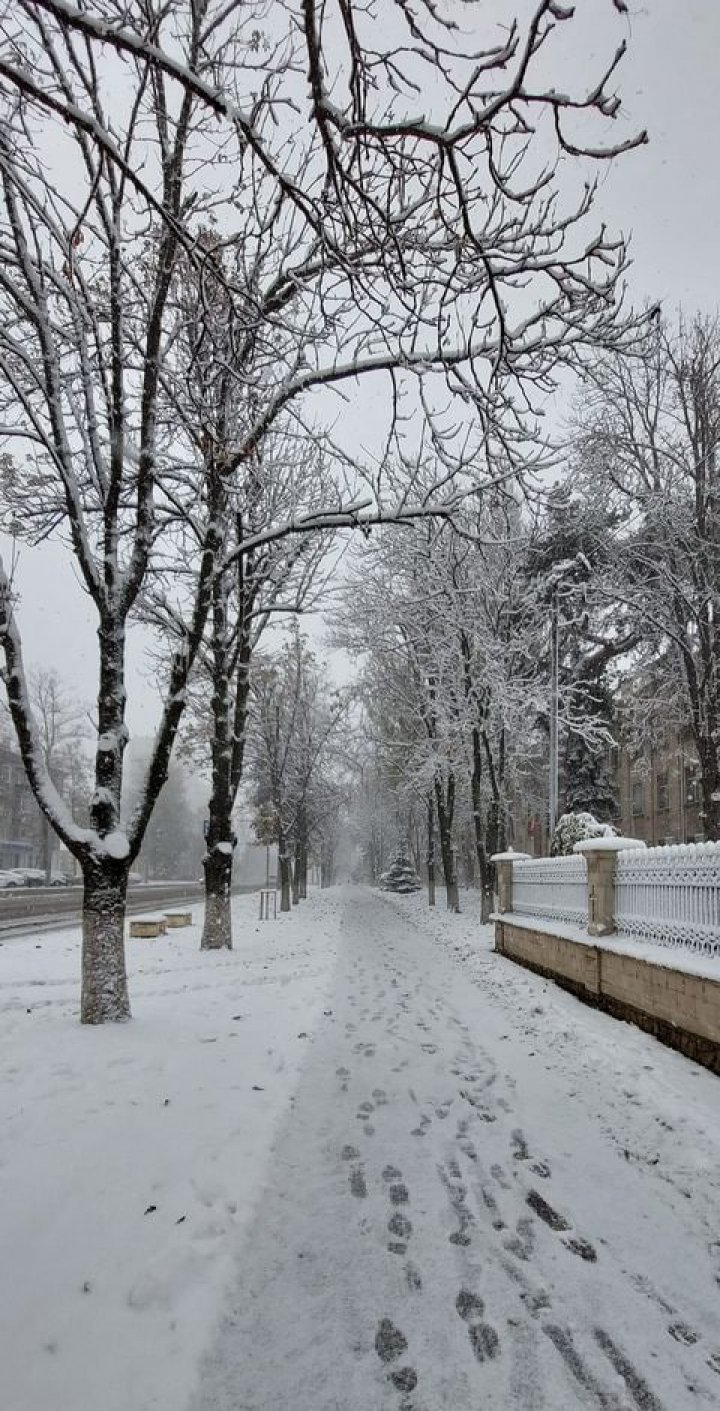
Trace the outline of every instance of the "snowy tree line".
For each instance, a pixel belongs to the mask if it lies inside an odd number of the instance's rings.
[[[98,692],[93,710],[94,758],[86,821],[78,822],[45,764],[27,686],[13,574],[0,574],[0,635],[9,708],[26,772],[41,809],[82,870],[84,882],[82,1020],[93,1024],[130,1015],[122,938],[127,880],[165,782],[196,671],[212,670],[213,787],[206,867],[209,914],[222,914],[232,837],[227,806],[241,769],[247,645],[304,552],[292,547],[319,531],[451,520],[478,491],[525,475],[534,459],[535,407],[562,368],[577,367],[589,350],[621,348],[631,325],[620,300],[626,248],[596,221],[594,168],[643,142],[645,134],[607,141],[620,104],[613,87],[624,46],[613,37],[619,11],[608,2],[608,56],[597,72],[578,76],[559,41],[574,12],[549,0],[468,32],[466,7],[456,0],[439,10],[396,0],[380,39],[364,0],[317,6],[310,0],[92,0],[19,0],[0,17],[0,414],[3,525],[20,541],[65,543],[98,623]],[[161,719],[133,814],[123,813],[127,637],[139,620],[157,633],[164,681]],[[352,406],[363,384],[375,399],[377,425],[367,444],[352,430]],[[436,781],[447,819],[453,808],[453,769]],[[435,730],[431,690],[423,729]]]
[[[387,531],[381,542],[361,550],[336,628],[340,641],[364,655],[368,729],[374,751],[376,795],[386,800],[385,847],[377,849],[378,797],[363,838],[370,876],[378,877],[398,840],[433,872],[436,832],[449,906],[457,907],[457,857],[482,890],[484,911],[489,908],[494,878],[490,856],[513,841],[513,814],[530,799],[547,811],[551,620],[555,620],[559,643],[561,813],[589,811],[602,821],[617,819],[618,804],[608,760],[609,745],[622,741],[639,760],[646,742],[686,736],[697,760],[705,837],[720,837],[720,535],[719,510],[720,324],[716,317],[665,319],[656,316],[629,352],[600,357],[587,369],[552,487],[494,487],[454,515],[453,523]]]

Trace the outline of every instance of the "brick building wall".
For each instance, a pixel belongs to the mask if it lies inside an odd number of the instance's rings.
[[[617,791],[619,810],[612,822],[623,836],[642,838],[649,846],[704,841],[698,765],[688,738],[667,736],[665,741],[639,755],[622,745],[612,748],[609,753],[609,763]],[[547,780],[540,769],[518,792],[511,806],[513,849],[535,856],[547,856],[549,852],[547,805]],[[560,812],[564,811],[562,778],[560,784]]]

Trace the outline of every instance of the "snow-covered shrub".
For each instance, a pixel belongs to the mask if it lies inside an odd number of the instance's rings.
[[[617,830],[607,823],[601,823],[589,812],[565,813],[558,820],[552,838],[550,850],[551,856],[561,856],[572,855],[575,843],[589,839],[615,835]]]
[[[396,857],[388,870],[381,876],[379,884],[381,889],[403,894],[420,890],[422,885],[412,864],[403,853],[399,853]]]

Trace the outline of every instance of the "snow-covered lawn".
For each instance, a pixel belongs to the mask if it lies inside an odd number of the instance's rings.
[[[77,930],[5,941],[0,949],[0,1368],[0,1405],[13,1411],[179,1411],[198,1355],[210,1336],[242,1236],[263,1182],[264,1165],[278,1118],[287,1108],[311,1033],[320,1025],[335,966],[335,909],[318,896],[308,910],[259,924],[256,896],[234,901],[236,948],[232,954],[199,953],[201,909],[195,907],[193,928],[169,933],[161,941],[129,941],[128,960],[134,1018],[131,1024],[84,1030],[78,1023],[79,943]]]
[[[572,1411],[583,1407],[622,1411],[706,1411],[720,1406],[720,1081],[641,1032],[584,1006],[557,987],[492,952],[492,928],[478,925],[476,899],[466,894],[461,917],[427,909],[426,900],[348,888],[313,894],[297,913],[260,924],[255,896],[235,901],[235,953],[201,955],[198,924],[158,941],[128,943],[134,1019],[130,1025],[83,1030],[77,1021],[79,946],[72,931],[7,942],[0,947],[0,1096],[3,1138],[0,1159],[0,1403],[10,1411],[294,1411]]]

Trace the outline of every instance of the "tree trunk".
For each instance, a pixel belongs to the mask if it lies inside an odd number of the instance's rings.
[[[131,1017],[125,962],[124,935],[128,865],[127,860],[120,863],[108,858],[102,860],[86,862],[83,867],[82,959],[81,1021],[85,1024],[126,1021]]]
[[[482,804],[482,758],[479,728],[475,727],[472,733],[473,767],[471,775],[471,789],[475,850],[479,874],[481,898],[481,924],[488,921],[492,908],[494,869],[490,862],[485,840]]]
[[[701,777],[701,786],[703,801],[704,826],[703,830],[707,841],[720,841],[720,773],[714,758],[711,765],[703,767]]]
[[[47,818],[43,814],[42,827],[43,859],[43,867],[46,885],[50,885],[52,878],[52,852],[53,850],[51,826]]]
[[[232,885],[233,855],[232,850],[226,851],[228,844],[221,844],[208,850],[203,862],[205,882],[205,913],[201,944],[201,950],[232,949],[231,889]]]
[[[432,798],[429,794],[427,806],[427,842],[428,846],[427,861],[428,883],[428,905],[433,908],[436,904],[435,885],[435,841],[434,818],[434,807]]]
[[[289,912],[291,908],[291,891],[290,862],[287,850],[287,843],[284,832],[280,829],[278,837],[278,862],[281,890],[281,897],[280,908],[281,912]]]
[[[300,859],[299,886],[299,898],[302,900],[307,899],[308,873],[308,851],[305,839],[301,842]]]
[[[301,861],[301,843],[299,837],[295,839],[293,864],[292,873],[292,905],[298,905],[300,898],[300,883]]]
[[[452,773],[448,779],[447,794],[447,802],[444,796],[441,781],[436,779],[435,787],[440,847],[446,891],[446,899],[447,909],[456,913],[460,912],[458,885],[452,835],[452,820],[454,809],[454,778]]]

